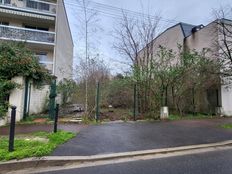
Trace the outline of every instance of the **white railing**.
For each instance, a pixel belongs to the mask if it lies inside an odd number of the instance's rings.
[[[0,0],[0,5],[8,6],[14,8],[19,8],[31,11],[34,11],[47,13],[56,14],[56,5],[57,4],[44,1],[38,0],[28,0],[18,1],[18,0],[14,2],[14,0]]]
[[[10,26],[0,25],[0,38],[4,39],[28,41],[28,42],[32,41],[34,42],[47,43],[54,44],[55,38],[55,32],[51,32],[38,30],[30,29],[25,28],[17,27]]]

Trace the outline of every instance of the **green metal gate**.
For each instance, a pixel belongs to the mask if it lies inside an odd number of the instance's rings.
[[[49,103],[49,118],[53,120],[55,117],[55,108],[56,106],[55,99],[57,95],[56,90],[56,79],[53,79],[50,87]]]

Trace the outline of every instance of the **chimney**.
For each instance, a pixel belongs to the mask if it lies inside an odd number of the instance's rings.
[[[200,24],[202,25],[194,26],[196,27],[192,28],[192,33],[194,33],[202,29],[203,27],[204,29],[204,25]]]

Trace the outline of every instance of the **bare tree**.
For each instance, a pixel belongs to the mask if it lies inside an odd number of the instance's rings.
[[[134,83],[136,83],[138,88],[139,108],[140,112],[145,112],[150,104],[150,97],[151,77],[150,64],[153,57],[154,49],[154,39],[157,33],[157,29],[160,21],[160,16],[155,17],[151,17],[146,15],[138,17],[139,18],[133,18],[129,16],[123,12],[123,18],[118,26],[115,30],[115,36],[116,42],[114,46],[119,52],[122,55],[127,58],[131,64],[130,65],[133,71]]]
[[[217,56],[218,56],[219,61],[221,64],[221,74],[224,76],[229,77],[227,76],[232,76],[232,7],[222,8],[222,7],[218,10],[214,10],[214,14],[216,18],[216,23],[218,27],[217,26],[218,34],[218,39],[216,39],[216,46],[218,50],[219,51]]]
[[[82,17],[81,23],[83,24],[82,33],[84,36],[84,41],[85,49],[84,53],[85,61],[85,73],[84,71],[85,77],[85,113],[89,112],[88,111],[88,85],[89,67],[90,52],[91,46],[91,38],[93,33],[97,33],[95,32],[101,27],[97,26],[98,21],[97,16],[97,12],[90,7],[90,1],[86,0],[78,1],[79,5],[80,4],[83,14],[83,19]]]
[[[88,65],[88,76],[87,80],[88,86],[88,92],[87,90],[88,96],[88,110],[89,114],[85,116],[87,116],[90,117],[92,112],[95,108],[96,82],[99,81],[101,82],[101,85],[109,81],[110,77],[110,71],[108,67],[102,59],[100,59],[98,53],[96,56],[92,57],[89,58]],[[76,68],[76,72],[78,75],[77,83],[78,83],[79,88],[79,92],[77,93],[75,97],[76,102],[83,102],[85,92],[86,88],[85,89],[86,77],[85,73],[86,71],[86,61],[82,59]]]

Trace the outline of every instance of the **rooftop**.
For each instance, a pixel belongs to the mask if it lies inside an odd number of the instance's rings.
[[[179,24],[181,27],[184,37],[187,37],[191,35],[192,33],[192,29],[197,26],[194,25],[185,23],[180,22],[182,23],[179,23]]]

